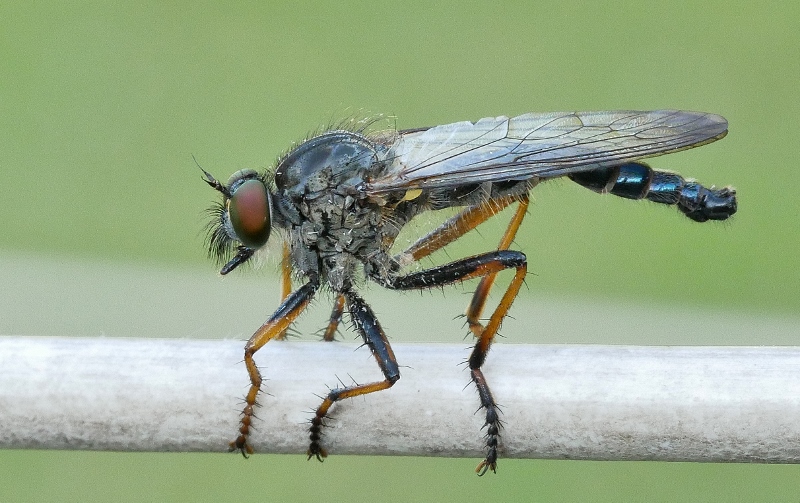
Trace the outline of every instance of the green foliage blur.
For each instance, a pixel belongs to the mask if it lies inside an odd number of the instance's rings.
[[[651,161],[654,167],[675,170],[709,185],[733,184],[740,193],[740,213],[727,224],[694,224],[665,207],[599,196],[564,181],[540,187],[518,244],[530,256],[538,290],[650,298],[740,310],[798,312],[800,199],[792,194],[798,109],[797,6],[790,4],[729,8],[728,2],[680,3],[457,3],[376,5],[372,3],[272,4],[158,3],[114,6],[89,2],[70,5],[3,5],[0,94],[1,249],[206,266],[202,240],[203,210],[216,195],[201,181],[191,155],[222,180],[240,168],[267,168],[286,149],[311,131],[348,115],[379,113],[395,117],[397,127],[404,128],[528,112],[571,109],[678,108],[711,111],[728,117],[731,133],[720,143]]]

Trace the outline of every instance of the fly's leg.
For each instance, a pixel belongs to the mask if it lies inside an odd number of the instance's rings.
[[[498,305],[480,334],[468,361],[471,377],[478,390],[481,406],[485,411],[486,442],[487,456],[476,468],[477,474],[482,475],[488,470],[495,471],[498,453],[499,431],[501,426],[497,406],[481,369],[496,334],[503,320],[520,289],[527,271],[527,262],[524,253],[508,250],[496,251],[470,257],[440,266],[402,276],[383,278],[375,274],[372,278],[388,288],[401,290],[424,289],[441,286],[474,278],[494,275],[503,270],[514,268],[515,274]]]
[[[487,427],[487,456],[476,468],[476,472],[481,477],[488,470],[496,471],[497,451],[500,425],[498,410],[494,399],[481,369],[496,334],[503,319],[517,295],[526,275],[526,267],[523,254],[523,264],[519,266],[512,281],[485,327],[478,336],[478,340],[468,360],[472,379],[478,390],[482,407],[486,410],[485,426]]]
[[[466,316],[469,327],[475,337],[481,337],[484,330],[483,326],[480,322],[480,317],[484,309],[486,301],[496,278],[497,272],[483,277],[475,291],[466,312]],[[513,241],[525,215],[529,204],[529,200],[527,194],[525,196],[518,198],[519,204],[498,246],[498,250],[507,250]]]
[[[285,301],[288,298],[292,291],[291,268],[291,263],[289,243],[288,241],[284,241],[282,247],[281,274],[281,302]],[[286,338],[288,327],[285,329],[274,338],[282,340]]]
[[[336,332],[337,330],[343,314],[345,303],[345,296],[342,294],[337,294],[329,320],[329,322],[323,334],[323,341],[334,341]]]
[[[245,399],[245,405],[240,423],[239,435],[229,446],[231,451],[238,450],[246,457],[254,452],[248,441],[257,396],[262,382],[261,375],[252,356],[268,342],[282,334],[308,305],[319,286],[318,281],[312,280],[288,296],[273,315],[254,333],[245,346],[244,355],[244,360],[250,379],[251,385]]]
[[[527,193],[519,196],[509,196],[490,200],[480,205],[468,208],[449,220],[433,231],[419,240],[401,254],[397,255],[394,259],[402,265],[419,260],[454,241],[495,215],[514,202],[519,204],[498,246],[497,250],[507,250],[512,243],[530,204]],[[496,278],[497,272],[483,277],[475,291],[465,313],[469,327],[475,337],[480,337],[483,327],[479,320],[485,306],[486,301]]]
[[[309,430],[310,445],[307,452],[308,458],[315,457],[320,461],[327,456],[327,452],[321,445],[322,428],[325,426],[324,421],[330,409],[337,401],[378,391],[391,387],[400,377],[399,368],[394,354],[384,332],[370,307],[354,291],[348,291],[339,296],[346,298],[347,306],[356,328],[361,335],[365,343],[370,349],[384,376],[385,380],[361,385],[348,386],[331,390],[316,411]]]
[[[282,249],[281,274],[281,301],[285,301],[292,291],[292,284],[291,275],[292,271],[290,250],[288,241],[284,241]],[[323,337],[323,341],[333,341],[343,313],[345,301],[344,296],[339,293],[336,298],[329,321],[324,332]],[[287,333],[288,327],[281,333],[274,338],[278,339],[285,339]]]
[[[526,194],[522,196],[508,196],[489,200],[479,205],[469,207],[445,222],[425,236],[421,238],[407,249],[393,258],[403,266],[420,260],[458,239],[504,209],[515,201],[525,201],[526,208],[528,196]]]

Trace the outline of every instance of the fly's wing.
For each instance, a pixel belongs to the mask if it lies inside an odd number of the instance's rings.
[[[386,171],[367,183],[365,189],[368,194],[379,194],[397,190],[439,188],[475,183],[559,177],[570,173],[623,164],[627,162],[703,145],[724,137],[727,132],[727,121],[719,115],[689,111],[660,110],[656,111],[624,111],[531,113],[512,118],[502,117],[482,119],[474,123],[460,122],[426,129],[401,132],[387,152]]]

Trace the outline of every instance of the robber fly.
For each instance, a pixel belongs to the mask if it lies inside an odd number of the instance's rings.
[[[466,310],[466,321],[476,341],[467,363],[485,415],[485,459],[477,466],[478,475],[496,469],[501,426],[496,403],[481,369],[494,338],[526,276],[526,255],[509,249],[527,209],[529,191],[541,182],[564,176],[596,192],[672,205],[694,221],[725,220],[738,210],[734,188],[710,189],[674,173],[651,169],[641,159],[704,145],[726,136],[727,120],[715,114],[685,111],[661,110],[548,113],[531,113],[512,118],[500,117],[392,132],[369,133],[366,127],[335,128],[305,140],[281,158],[274,169],[261,173],[249,169],[236,172],[224,185],[203,169],[205,181],[223,195],[222,202],[213,207],[209,233],[210,254],[225,262],[220,274],[227,274],[248,260],[267,243],[273,229],[280,230],[284,240],[283,303],[246,343],[244,358],[250,381],[237,438],[229,446],[246,456],[254,452],[248,440],[262,378],[252,356],[270,340],[282,337],[321,287],[332,290],[335,301],[325,338],[331,340],[345,309],[384,375],[383,381],[339,387],[329,391],[311,419],[308,457],[325,458],[323,430],[328,412],[337,401],[390,388],[400,378],[399,367],[386,336],[370,306],[357,294],[358,278],[363,276],[391,290],[429,289],[476,278],[481,280]],[[457,239],[512,204],[517,206],[509,225],[496,249],[442,265],[404,273],[407,267]],[[403,226],[422,212],[452,207],[462,208],[460,212],[402,252],[394,255],[389,251]],[[485,325],[480,318],[497,273],[511,268],[515,275]],[[293,292],[289,285],[292,273],[304,283]]]

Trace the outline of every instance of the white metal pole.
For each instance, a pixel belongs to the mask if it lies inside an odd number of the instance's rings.
[[[503,412],[502,457],[528,458],[800,463],[800,347],[702,347],[540,346],[495,344],[483,369]],[[0,448],[86,449],[132,451],[224,451],[237,432],[241,400],[249,382],[242,362],[242,341],[88,338],[0,337]],[[482,457],[482,413],[463,364],[469,352],[466,344],[395,344],[394,348],[403,376],[392,389],[339,403],[323,441],[330,454],[359,454]],[[252,444],[257,452],[304,454],[306,450],[308,418],[329,386],[382,379],[368,350],[349,343],[274,341],[255,356],[265,378]]]

